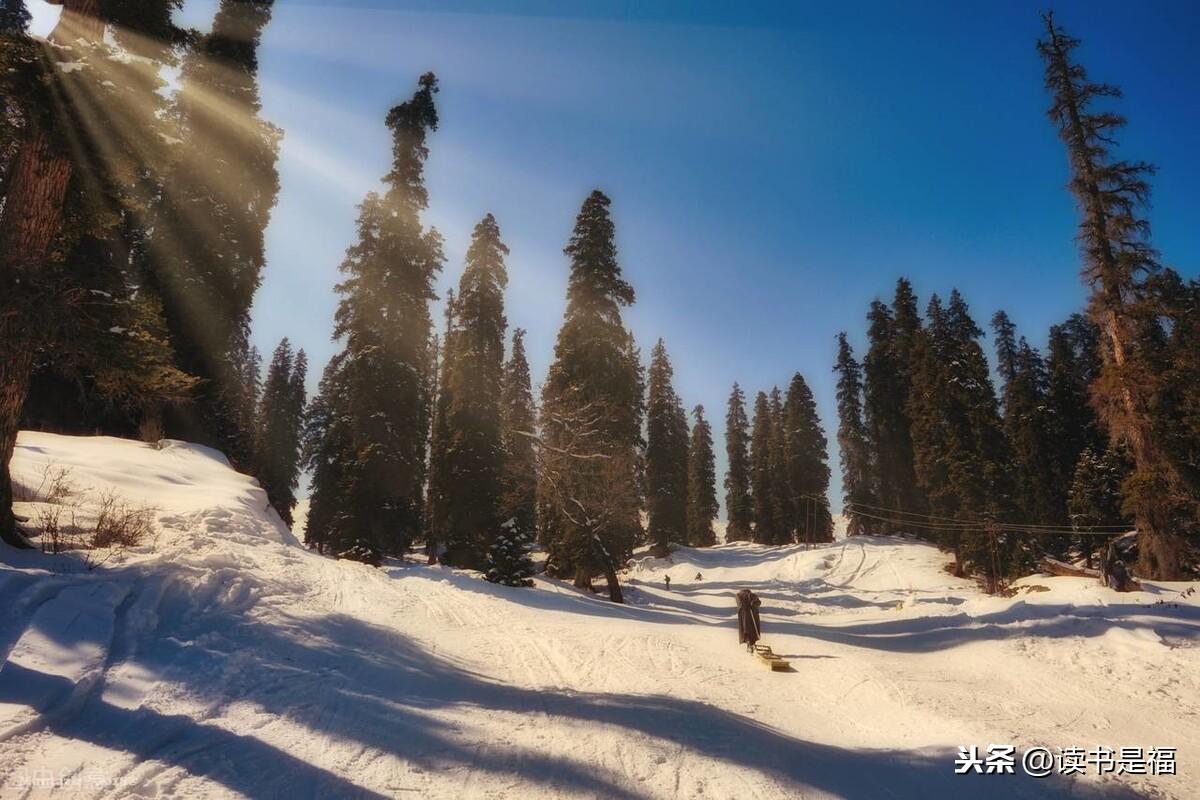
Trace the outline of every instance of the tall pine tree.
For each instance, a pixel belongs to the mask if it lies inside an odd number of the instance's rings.
[[[711,428],[704,414],[703,405],[697,405],[693,410],[695,423],[692,429],[688,452],[687,521],[688,534],[687,541],[691,546],[709,546],[717,543],[713,523],[719,512],[716,490],[715,461]]]
[[[334,435],[345,452],[337,486],[330,493],[313,493],[311,514],[332,527],[322,535],[331,551],[375,563],[385,554],[402,555],[413,541],[424,536],[424,488],[430,417],[429,377],[432,325],[428,303],[435,298],[434,281],[443,260],[440,234],[423,228],[420,217],[429,202],[423,179],[428,133],[437,128],[436,79],[431,73],[422,76],[413,98],[389,110],[386,121],[393,135],[393,169],[384,177],[385,193],[369,193],[360,207],[357,243],[350,247],[340,269],[346,278],[336,287],[340,297],[334,334],[345,346],[333,363],[335,374],[322,384],[338,395],[320,397],[321,404],[334,409]]]
[[[1148,202],[1150,164],[1120,160],[1112,154],[1116,134],[1126,121],[1120,114],[1093,109],[1096,99],[1120,97],[1117,87],[1092,82],[1074,54],[1080,43],[1055,24],[1051,13],[1044,14],[1046,36],[1036,44],[1045,64],[1045,85],[1053,100],[1048,113],[1068,151],[1071,178],[1069,185],[1082,213],[1078,236],[1083,262],[1083,277],[1092,290],[1088,313],[1102,332],[1103,369],[1093,391],[1113,443],[1128,443],[1136,466],[1124,488],[1125,503],[1135,517],[1139,535],[1139,573],[1147,578],[1182,579],[1187,539],[1182,535],[1200,515],[1197,492],[1188,483],[1153,422],[1152,394],[1161,377],[1155,371],[1152,356],[1139,346],[1144,340],[1138,332],[1154,325],[1160,309],[1144,278],[1159,269],[1156,252],[1149,241],[1149,222],[1137,214]]]
[[[774,498],[775,480],[771,460],[771,441],[773,437],[773,424],[770,401],[766,393],[761,391],[756,395],[750,445],[750,478],[754,516],[753,540],[758,543],[769,544],[775,543],[777,536],[775,528],[777,506]]]
[[[652,350],[648,381],[646,466],[645,475],[648,518],[648,534],[657,555],[664,556],[669,553],[669,542],[687,542],[688,432],[682,404],[672,385],[673,369],[661,338]]]
[[[643,378],[634,339],[623,325],[620,308],[634,303],[634,288],[623,278],[618,261],[609,198],[597,189],[583,202],[571,239],[564,251],[571,261],[566,313],[555,347],[555,356],[543,389],[539,483],[539,531],[555,573],[572,576],[576,586],[590,587],[593,576],[604,573],[612,600],[622,601],[616,572],[643,535],[639,514],[642,503],[639,471],[642,460]]]
[[[304,536],[307,544],[323,553],[338,554],[348,549],[352,536],[345,526],[347,515],[344,481],[355,456],[348,405],[345,401],[345,353],[338,353],[326,365],[316,394],[306,410],[303,434],[302,464],[312,475]],[[374,560],[371,552],[360,552],[361,557]]]
[[[502,440],[504,459],[500,504],[501,536],[492,546],[488,576],[492,581],[511,585],[528,585],[532,570],[529,553],[536,531],[537,485],[537,465],[535,445],[536,415],[532,393],[530,371],[524,348],[524,330],[518,328],[513,333],[510,357],[504,367],[501,402]]]
[[[848,535],[868,533],[874,529],[874,524],[870,517],[880,515],[871,507],[879,505],[873,489],[874,472],[865,424],[863,419],[862,372],[844,331],[837,336],[838,352],[834,371],[838,373],[837,390],[837,401],[839,424],[837,437],[840,450],[843,485],[843,505]]]
[[[754,516],[754,508],[751,492],[751,463],[749,453],[749,424],[745,408],[745,397],[739,385],[734,382],[728,402],[725,435],[728,466],[724,484],[726,491],[726,510],[727,516],[726,541],[747,541],[751,539]]]
[[[999,533],[993,524],[1005,521],[1012,509],[1012,479],[1010,455],[987,362],[978,340],[982,333],[971,317],[965,302],[956,289],[944,309],[936,295],[931,299],[927,315],[928,324],[917,344],[918,365],[910,407],[917,472],[935,515],[945,522],[927,524],[956,556],[956,568],[962,573],[974,571],[982,575],[990,591],[998,589],[1003,578],[1016,569],[1017,545],[1014,536]]]
[[[249,360],[250,311],[265,263],[264,233],[279,189],[276,161],[281,130],[260,118],[261,104],[257,82],[259,40],[272,14],[273,0],[221,0],[210,32],[202,36],[182,63],[174,116],[179,126],[177,160],[163,184],[147,252],[147,271],[161,298],[181,369],[203,378],[192,406],[168,409],[167,428],[171,435],[207,442],[223,450],[236,466],[252,460],[254,398],[248,395],[243,377],[255,368]]]
[[[449,380],[450,373],[449,364],[453,354],[450,349],[455,313],[455,293],[451,288],[447,293],[444,308],[444,330],[441,336],[432,336],[432,375],[430,379],[433,401],[427,473],[426,502],[426,546],[429,563],[435,563],[441,558],[445,545],[443,537],[448,527],[450,476],[448,461],[450,437],[449,419],[451,399]]]
[[[255,473],[267,494],[270,503],[290,528],[293,521],[292,513],[296,502],[295,492],[298,485],[306,396],[307,359],[303,350],[293,354],[289,340],[285,337],[276,348],[269,366],[259,405],[255,449]]]
[[[445,364],[448,404],[446,408],[445,477],[444,512],[435,515],[445,527],[436,534],[446,547],[446,561],[452,565],[483,569],[502,524],[500,505],[504,457],[501,428],[501,395],[506,325],[503,296],[507,281],[504,259],[509,249],[501,242],[499,227],[490,213],[476,225],[466,257],[466,263],[455,302],[453,324],[447,335]]]
[[[140,389],[166,397],[189,386],[187,377],[169,367],[169,351],[158,326],[156,299],[151,291],[134,292],[140,278],[130,266],[139,215],[143,213],[168,157],[170,124],[162,114],[160,66],[172,63],[183,33],[170,22],[178,1],[102,4],[92,0],[65,0],[58,23],[45,43],[36,42],[15,29],[24,26],[23,4],[8,2],[0,42],[0,93],[5,123],[0,124],[0,157],[3,161],[3,203],[0,207],[0,539],[21,546],[12,514],[9,464],[35,361],[106,366],[96,382],[131,399]]]
[[[868,316],[868,349],[863,364],[864,388],[864,419],[873,457],[874,474],[872,480],[880,505],[905,514],[920,513],[925,510],[925,499],[917,483],[910,418],[908,404],[913,391],[914,354],[921,330],[918,322],[908,321],[908,306],[915,301],[907,282],[902,280],[898,287],[898,296],[904,302],[906,326],[903,330],[889,307],[880,301],[873,301]],[[882,523],[891,531],[903,530],[907,525],[892,523]]]
[[[1014,484],[1014,505],[1022,518],[1043,525],[1067,526],[1066,492],[1069,476],[1061,476],[1055,452],[1061,445],[1060,427],[1048,404],[1048,375],[1043,357],[1022,337],[1017,341],[1015,326],[1002,310],[993,316],[992,325],[996,335],[996,352],[1002,384],[1001,391],[1004,430],[1012,453]],[[1054,536],[1041,536],[1027,541],[1047,550],[1058,557],[1065,555],[1066,539]]]
[[[791,501],[789,508],[792,520],[789,527],[798,541],[813,543],[832,541],[832,519],[827,499],[830,471],[827,462],[828,443],[821,425],[812,393],[802,375],[797,372],[790,381],[783,413],[783,428],[785,437],[786,471],[786,489]]]

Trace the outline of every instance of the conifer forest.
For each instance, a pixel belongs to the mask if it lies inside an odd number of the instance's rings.
[[[507,2],[288,3],[265,0],[0,0],[0,631],[0,797],[43,797],[1194,797],[1200,745],[1200,252],[1193,185],[1200,176],[1200,10],[1184,4],[862,4],[853,13],[806,4]]]

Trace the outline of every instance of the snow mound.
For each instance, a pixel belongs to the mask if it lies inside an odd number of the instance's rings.
[[[954,776],[959,746],[1176,747],[1182,776],[1200,756],[1200,607],[1181,585],[1147,584],[1147,593],[1121,596],[1084,579],[1037,577],[1022,582],[1013,598],[993,598],[945,572],[946,555],[913,540],[861,536],[815,547],[770,548],[741,543],[675,551],[665,560],[639,556],[622,575],[629,604],[619,606],[544,577],[529,589],[495,586],[466,571],[397,562],[380,569],[321,557],[297,544],[253,480],[232,470],[218,452],[188,444],[22,433],[14,464],[24,496],[36,496],[48,473],[69,472],[69,495],[24,501],[26,510],[107,491],[154,511],[154,540],[95,566],[80,556],[0,549],[0,738],[0,796],[157,797],[553,797],[672,798],[897,797],[1195,796],[1189,777],[1134,775],[1035,780],[1019,775]],[[765,641],[792,663],[792,672],[769,672],[738,646],[732,594],[744,586],[760,594]]]

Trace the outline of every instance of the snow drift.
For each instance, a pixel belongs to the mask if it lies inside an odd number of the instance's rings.
[[[253,480],[231,470],[221,455],[193,445],[24,433],[17,444],[16,475],[22,486],[38,485],[48,463],[67,469],[76,494],[110,491],[154,509],[155,536],[94,566],[79,555],[4,550],[0,559],[0,648],[0,796],[373,797],[918,797],[964,795],[995,797],[1193,795],[1189,773],[1200,758],[1200,607],[1176,585],[1154,584],[1140,595],[1117,595],[1082,578],[1028,578],[1013,598],[991,598],[942,570],[946,559],[932,547],[906,540],[858,538],[810,549],[737,544],[636,559],[624,574],[630,605],[619,607],[542,578],[532,590],[494,586],[469,573],[408,563],[377,569],[311,554],[286,530]],[[1019,775],[954,776],[958,746],[1177,747],[1181,776],[1115,775],[1036,779]],[[762,596],[765,640],[794,663],[792,673],[769,673],[737,647],[732,594],[745,586]]]

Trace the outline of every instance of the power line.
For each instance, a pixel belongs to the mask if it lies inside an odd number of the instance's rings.
[[[962,532],[987,529],[1000,532],[1048,535],[1078,535],[1113,536],[1129,531],[1130,525],[1082,526],[1074,528],[1037,523],[994,522],[987,520],[966,521],[952,518],[859,503],[847,503],[843,510],[858,516],[899,526],[909,526],[931,531]],[[807,498],[831,508],[828,499],[813,495],[802,495]],[[862,509],[899,515],[893,517],[869,512]],[[905,515],[919,519],[904,519]]]

